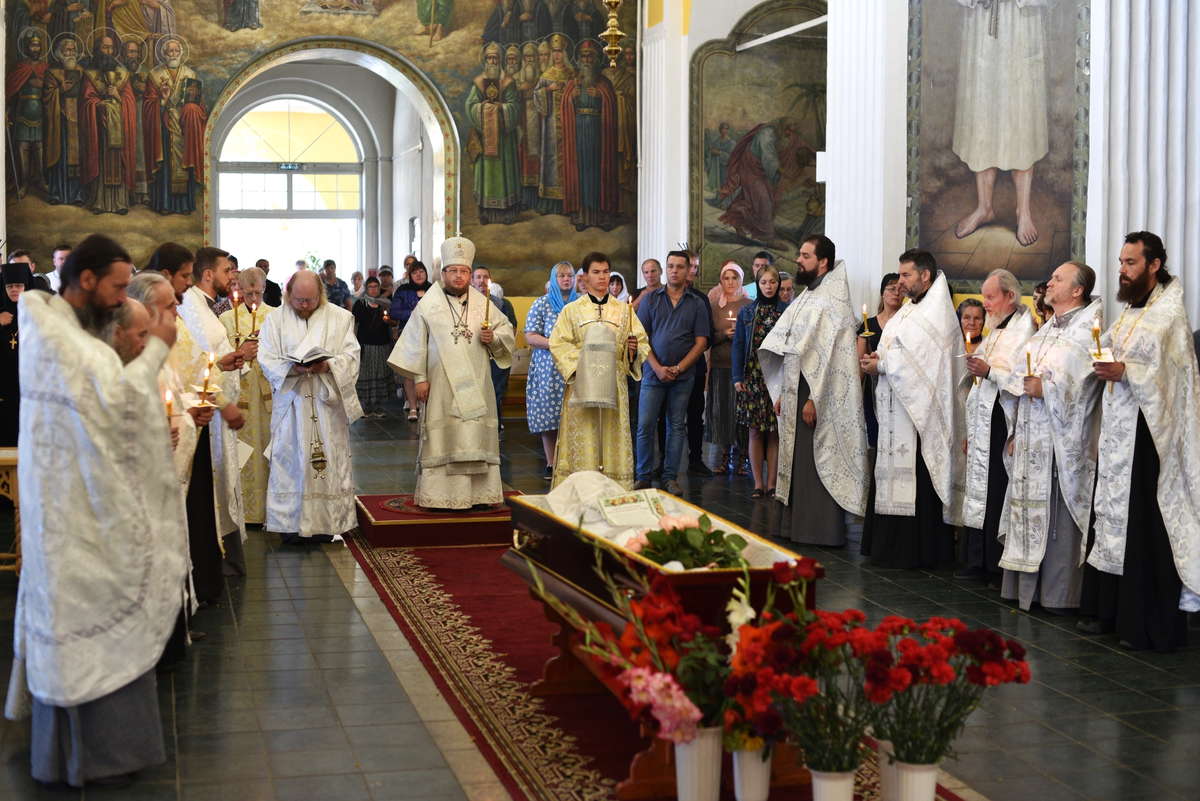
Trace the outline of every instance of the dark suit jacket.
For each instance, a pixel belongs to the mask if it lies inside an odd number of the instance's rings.
[[[267,306],[280,307],[282,300],[282,291],[279,284],[267,278],[265,284],[263,301]]]

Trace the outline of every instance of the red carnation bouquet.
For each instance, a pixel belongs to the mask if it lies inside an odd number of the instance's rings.
[[[894,616],[886,618],[874,631],[874,647],[864,655],[864,692],[875,705],[873,724],[876,738],[891,742],[895,758],[902,763],[921,765],[935,764],[952,753],[951,742],[960,735],[969,714],[977,708],[986,688],[1007,683],[1029,683],[1030,673],[1023,645],[1013,640],[1004,640],[995,632],[983,629],[969,630],[960,620],[935,617],[919,625],[911,620]]]

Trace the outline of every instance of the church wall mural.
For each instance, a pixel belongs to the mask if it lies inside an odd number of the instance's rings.
[[[620,27],[630,35],[616,64],[609,64],[597,35],[606,28],[607,11],[600,0],[11,0],[7,2],[6,113],[12,157],[7,161],[9,249],[25,248],[47,263],[53,245],[99,230],[120,240],[141,263],[161,241],[174,240],[196,247],[203,242],[204,189],[210,181],[203,138],[221,91],[248,65],[292,41],[309,37],[351,37],[398,52],[426,75],[452,110],[460,141],[461,229],[478,244],[479,260],[497,269],[508,294],[541,294],[549,266],[563,258],[576,262],[589,250],[604,250],[626,268],[636,259],[636,1],[626,0],[621,10]]]
[[[825,184],[816,183],[815,154],[825,149],[827,28],[824,24],[738,53],[737,45],[826,14],[826,3],[773,0],[756,7],[740,20],[726,40],[707,42],[693,56],[691,70],[690,157],[689,161],[690,211],[689,245],[701,249],[701,283],[711,286],[718,281],[720,265],[732,258],[748,270],[756,252],[766,249],[780,259],[794,261],[804,236],[824,231]]]
[[[1034,0],[988,3],[971,0],[910,0],[909,57],[909,244],[931,250],[957,291],[975,292],[991,269],[1006,268],[1030,285],[1047,279],[1054,268],[1066,260],[1083,257],[1088,162],[1089,0]]]

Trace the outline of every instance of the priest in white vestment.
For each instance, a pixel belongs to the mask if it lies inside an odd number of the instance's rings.
[[[421,415],[415,503],[426,508],[464,510],[503,502],[500,466],[497,411],[490,376],[490,361],[494,361],[502,368],[510,367],[515,343],[512,325],[503,314],[485,311],[491,303],[470,285],[475,246],[462,236],[446,240],[442,247],[441,283],[434,283],[414,310],[389,359],[389,365],[399,374],[416,382],[417,397],[424,405]],[[488,327],[484,327],[485,313],[489,315]]]
[[[803,544],[839,547],[846,543],[846,512],[864,516],[869,486],[866,431],[857,350],[858,323],[852,306],[845,262],[836,260],[835,244],[824,235],[811,235],[801,243],[795,278],[798,292],[757,352],[768,390],[776,405],[780,431],[777,489],[772,509],[771,535]]]
[[[915,249],[900,255],[899,282],[909,301],[886,324],[876,353],[865,354],[859,362],[866,373],[879,376],[874,400],[879,427],[876,463],[863,533],[862,550],[875,566],[913,569],[953,563],[953,527],[962,520],[965,414],[959,391],[965,372],[964,360],[965,346],[945,274],[938,272],[933,254]]]
[[[258,359],[274,393],[268,458],[270,465],[266,502],[266,530],[280,533],[285,543],[312,544],[329,541],[357,526],[348,426],[363,416],[356,390],[360,361],[360,347],[354,332],[354,315],[326,300],[324,281],[311,271],[299,271],[288,280],[281,306],[270,314],[262,325]]]
[[[1096,357],[1092,326],[1100,323],[1102,302],[1091,298],[1096,276],[1088,266],[1068,261],[1055,270],[1048,284],[1045,301],[1055,313],[1028,343],[1034,375],[1013,371],[1004,389],[1019,396],[1008,469],[1010,475],[1000,532],[1004,552],[999,564],[1004,569],[1002,597],[1017,601],[1027,612],[1035,602],[1053,614],[1068,614],[1079,608],[1082,586],[1085,531],[1089,529],[1100,426],[1100,384],[1091,365]]]
[[[180,318],[190,334],[178,351],[179,363],[185,383],[200,387],[205,385],[204,370],[210,371],[208,384],[218,411],[207,427],[216,517],[216,533],[223,555],[223,575],[246,575],[242,543],[246,537],[242,508],[237,432],[246,421],[238,406],[240,371],[247,358],[255,358],[256,343],[246,343],[238,350],[228,340],[224,326],[213,311],[218,296],[228,293],[231,282],[231,268],[227,251],[205,246],[194,253],[193,286],[185,292],[179,308]],[[201,600],[212,600],[207,590],[197,585]]]
[[[14,621],[14,661],[6,709],[9,720],[31,717],[32,776],[40,782],[112,787],[130,783],[132,772],[163,762],[165,755],[154,668],[179,616],[187,570],[185,520],[178,486],[171,468],[171,434],[156,378],[176,337],[172,320],[154,319],[144,351],[127,365],[98,336],[124,298],[132,272],[131,258],[113,241],[95,234],[76,247],[63,265],[61,295],[25,291],[18,304],[23,391],[18,460],[23,564]]]
[[[1016,409],[1017,397],[1005,389],[1011,376],[1027,372],[1025,346],[1036,330],[1032,313],[1022,302],[1021,284],[1009,270],[999,269],[990,273],[981,288],[989,333],[966,359],[967,374],[962,390],[965,395],[967,437],[964,442],[966,462],[962,560],[969,567],[955,573],[955,578],[980,580],[997,590],[1002,577],[999,565],[1002,549],[999,532],[1008,480],[1003,457]]]
[[[1094,498],[1095,538],[1087,563],[1104,574],[1098,584],[1094,610],[1100,619],[1086,631],[1114,628],[1124,648],[1165,652],[1185,647],[1187,639],[1187,611],[1200,611],[1200,432],[1200,383],[1181,282],[1166,272],[1167,254],[1158,235],[1144,231],[1128,234],[1120,255],[1120,288],[1117,299],[1127,304],[1101,340],[1112,356],[1095,362],[1096,375],[1112,388],[1104,390],[1098,464],[1099,476]]]

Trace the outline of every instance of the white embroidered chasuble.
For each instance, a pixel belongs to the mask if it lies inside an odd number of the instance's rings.
[[[1099,480],[1095,492],[1095,542],[1087,562],[1103,572],[1123,574],[1129,507],[1130,480],[1139,409],[1143,414],[1160,459],[1157,499],[1171,544],[1175,564],[1186,592],[1200,593],[1200,381],[1190,325],[1184,304],[1180,279],[1154,289],[1144,308],[1127,308],[1101,340],[1126,367],[1121,382],[1107,382],[1102,394],[1103,406],[1098,463]]]
[[[964,373],[965,405],[968,451],[966,456],[963,525],[977,529],[983,529],[988,501],[988,482],[991,453],[992,419],[994,404],[999,398],[1007,424],[1006,436],[1012,428],[1018,397],[1005,389],[1011,376],[1024,376],[1027,368],[1025,346],[1037,330],[1030,309],[1022,304],[1013,314],[1005,327],[991,330],[976,349],[974,355],[988,362],[991,368],[987,378],[980,378],[977,385],[969,373]],[[1002,499],[994,498],[992,503],[999,503]]]
[[[965,371],[965,346],[944,273],[940,273],[920,303],[907,302],[885,327],[878,348],[880,373],[875,395],[879,432],[875,473],[877,514],[915,516],[916,499],[916,449],[919,436],[921,452],[944,511],[944,522],[961,525],[964,462],[960,448],[965,435],[965,415],[959,391]]]
[[[173,460],[182,496],[185,502],[194,458],[198,442],[199,430],[187,410],[198,402],[198,394],[185,384],[179,366],[179,351],[189,349],[189,344],[181,348],[180,342],[183,337],[189,337],[186,326],[176,318],[177,340],[158,375],[159,392],[165,403],[167,391],[172,393],[170,426],[179,431],[180,440],[173,453]]]
[[[268,482],[269,464],[265,456],[269,447],[272,403],[272,388],[262,371],[261,365],[256,358],[240,372],[238,405],[246,419],[245,425],[237,433],[239,441],[255,449],[240,470],[244,518],[248,524],[263,524],[265,520],[265,498]],[[253,316],[243,303],[238,305],[236,326],[234,320],[234,308],[225,312],[219,317],[232,344],[237,336],[244,338],[250,334],[252,323],[261,328],[267,316],[274,311],[274,307],[264,306]]]
[[[273,391],[269,446],[266,454],[270,467],[265,503],[267,530],[283,534],[298,533],[301,537],[344,534],[357,526],[348,426],[363,416],[355,388],[360,368],[360,347],[354,332],[354,319],[350,311],[322,302],[306,321],[286,302],[267,316],[261,327],[258,362]],[[292,373],[291,369],[316,347],[334,355],[328,358],[329,371],[314,375]],[[327,462],[321,479],[311,464],[313,446],[318,436]]]
[[[549,345],[554,362],[565,383],[552,488],[556,487],[574,473],[597,470],[602,462],[605,476],[631,490],[635,481],[634,445],[631,441],[627,377],[640,381],[644,362],[649,353],[648,338],[640,321],[629,305],[610,297],[603,305],[596,305],[587,294],[564,307],[551,333]],[[587,330],[595,325],[605,326],[612,334],[616,349],[614,367],[607,373],[615,383],[616,409],[583,408],[571,403],[577,389],[577,375]],[[633,362],[629,361],[626,341],[629,334],[638,338],[638,352]],[[590,322],[598,319],[598,309],[604,322]]]
[[[1094,373],[1095,346],[1092,339],[1092,321],[1102,314],[1102,302],[1098,299],[1085,307],[1078,307],[1062,327],[1052,318],[1029,341],[1035,375],[1042,379],[1042,399],[1031,398],[1023,394],[1023,372],[1013,372],[1004,390],[1019,396],[1013,431],[1014,456],[1006,461],[1010,478],[999,533],[1005,549],[999,565],[1004,569],[1029,573],[1037,572],[1045,556],[1050,532],[1052,485],[1056,474],[1059,489],[1073,520],[1081,532],[1089,530],[1100,423],[1101,384]],[[1074,567],[1081,567],[1085,554],[1081,551]]]
[[[74,309],[59,296],[27,291],[19,302],[22,402],[17,467],[21,517],[23,566],[14,619],[14,662],[6,715],[15,720],[31,711],[31,695],[46,704],[69,708],[109,695],[154,668],[175,625],[187,579],[187,534],[183,503],[172,464],[170,433],[157,378],[169,352],[162,340],[151,336],[142,354],[125,366],[112,348],[82,329]]]
[[[504,499],[499,467],[498,417],[489,364],[493,359],[500,368],[510,368],[515,342],[512,324],[493,308],[489,319],[494,335],[493,343],[487,347],[479,342],[487,300],[473,287],[467,286],[465,310],[460,299],[446,294],[441,283],[434,283],[418,304],[387,362],[397,373],[418,383],[429,382],[429,398],[421,414],[421,442],[417,465],[416,504],[429,508],[461,509],[480,504],[498,504]]]
[[[839,260],[815,290],[799,291],[758,350],[759,360],[772,401],[782,398],[779,420],[779,447],[777,499],[789,505],[796,425],[803,425],[796,392],[801,374],[810,387],[810,397],[816,408],[817,423],[814,436],[815,464],[824,487],[842,508],[860,516],[865,514],[869,483],[866,431],[857,353],[858,325],[851,302],[845,263]]]
[[[218,411],[228,403],[237,403],[240,391],[240,373],[223,373],[215,363],[209,381],[210,390],[215,388],[217,411],[208,425],[219,538],[238,530],[244,542],[246,535],[243,513],[237,447],[237,432],[227,426]],[[235,350],[229,341],[222,323],[209,307],[207,297],[199,287],[192,287],[184,295],[183,303],[178,307],[180,318],[191,336],[176,343],[179,365],[185,385],[203,387],[203,370],[208,366],[208,354],[213,352],[216,362]]]

